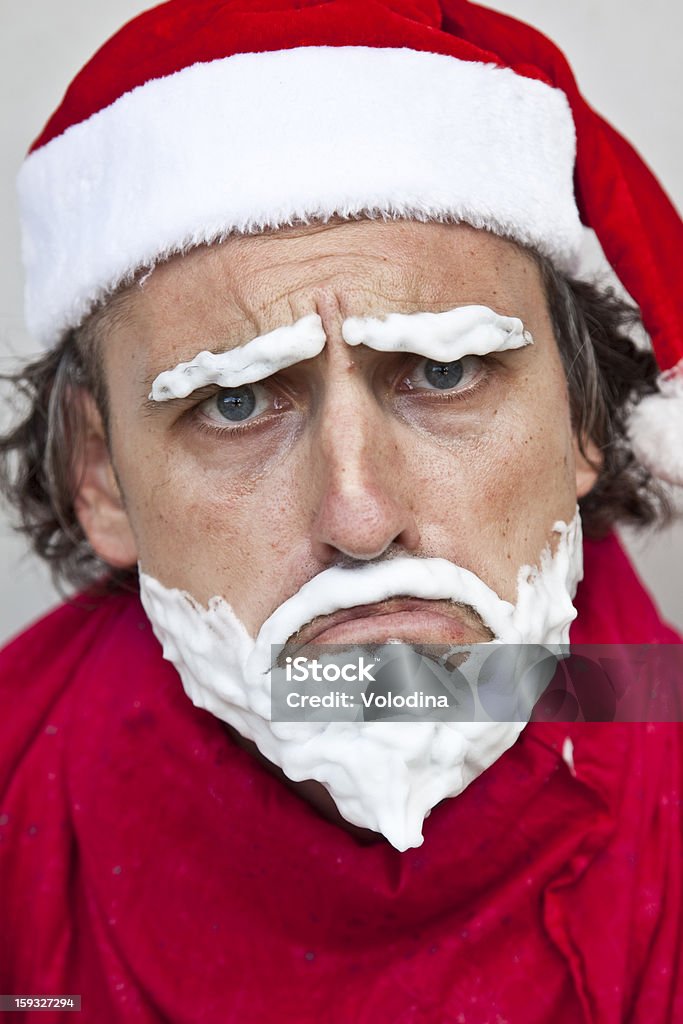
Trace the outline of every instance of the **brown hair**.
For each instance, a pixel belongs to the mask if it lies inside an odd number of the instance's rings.
[[[116,572],[101,562],[90,547],[74,512],[74,498],[78,488],[74,469],[84,437],[83,425],[73,395],[77,388],[89,388],[107,424],[107,396],[99,355],[100,342],[113,316],[122,315],[126,293],[121,293],[99,310],[79,330],[70,334],[53,350],[15,373],[2,375],[25,405],[16,424],[0,437],[0,487],[18,514],[18,528],[29,538],[34,550],[50,564],[55,579],[82,586],[104,576],[111,587],[129,584],[135,573]],[[650,351],[636,345],[632,338],[640,323],[638,311],[610,290],[564,277],[544,258],[537,255],[554,328],[566,375],[574,428],[581,444],[591,439],[602,454],[603,462],[596,485],[580,503],[585,536],[598,538],[619,522],[644,526],[668,521],[671,513],[664,490],[635,459],[629,445],[626,430],[627,415],[633,403],[656,390],[657,363]]]

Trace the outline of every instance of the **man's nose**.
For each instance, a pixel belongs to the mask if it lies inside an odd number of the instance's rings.
[[[330,386],[317,416],[312,441],[317,472],[313,476],[318,481],[312,539],[315,558],[326,564],[338,560],[340,553],[352,559],[369,560],[379,557],[392,546],[399,546],[408,551],[416,551],[420,538],[413,507],[413,496],[405,469],[399,426],[358,375]]]

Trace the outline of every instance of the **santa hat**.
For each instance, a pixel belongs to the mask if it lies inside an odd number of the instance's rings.
[[[73,81],[62,103],[33,146],[19,174],[29,329],[46,345],[53,344],[121,284],[165,257],[229,235],[333,217],[377,216],[464,222],[536,248],[564,270],[575,268],[585,224],[593,228],[612,267],[640,308],[663,376],[660,393],[642,400],[633,417],[632,438],[637,454],[655,474],[683,484],[683,225],[664,192],[632,148],[586,104],[560,51],[537,31],[515,20],[463,0],[268,0],[172,0],[135,18],[104,45]]]

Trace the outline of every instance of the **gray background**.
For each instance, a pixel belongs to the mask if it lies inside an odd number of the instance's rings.
[[[565,51],[590,102],[639,147],[679,208],[683,205],[683,142],[679,128],[683,120],[680,42],[683,35],[683,7],[668,0],[572,0],[494,0],[490,5],[531,23],[553,38]],[[0,366],[8,368],[14,356],[29,355],[35,350],[23,327],[18,229],[13,180],[26,149],[56,105],[73,74],[113,30],[151,4],[133,0],[25,0],[19,6],[0,0],[0,98],[4,143],[0,157],[0,264]],[[8,517],[0,512],[0,642],[59,600],[46,571],[11,531]],[[683,560],[683,523],[661,534],[626,539],[637,566],[669,620],[683,627],[683,580],[679,571]]]

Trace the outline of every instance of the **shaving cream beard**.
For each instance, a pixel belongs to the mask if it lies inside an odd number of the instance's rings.
[[[401,557],[352,569],[331,568],[320,573],[280,606],[262,626],[255,641],[224,598],[214,596],[205,609],[186,592],[168,588],[140,570],[141,599],[167,660],[173,663],[192,702],[220,718],[250,740],[293,781],[316,780],[327,788],[342,816],[351,823],[382,833],[399,851],[422,844],[422,821],[442,799],[457,795],[514,743],[526,722],[325,722],[279,723],[270,721],[271,645],[282,645],[310,620],[341,609],[370,604],[399,596],[452,601],[471,606],[492,630],[498,642],[521,644],[567,644],[569,627],[576,614],[571,601],[582,574],[582,544],[578,511],[570,526],[557,522],[553,528],[558,537],[554,555],[546,548],[537,567],[520,569],[516,604],[502,600],[476,575],[444,559]]]

